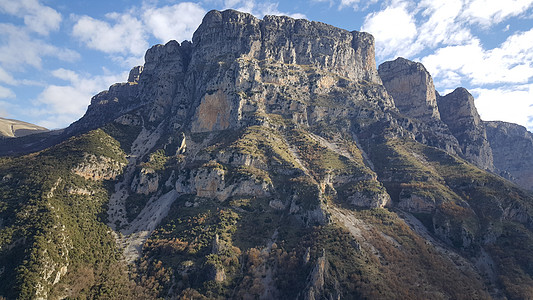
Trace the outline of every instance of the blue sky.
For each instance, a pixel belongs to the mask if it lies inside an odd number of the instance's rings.
[[[269,14],[283,15],[323,22],[349,30],[360,30],[372,33],[376,40],[376,56],[377,64],[400,56],[423,63],[432,75],[438,92],[443,95],[460,86],[466,87],[475,97],[479,113],[484,120],[502,120],[521,124],[533,131],[533,0],[424,0],[420,1],[400,0],[322,0],[300,1],[212,0],[191,2],[162,0],[68,1],[62,0],[0,0],[0,116],[22,120],[51,128],[64,128],[83,115],[93,95],[114,83],[126,81],[128,72],[134,66],[143,64],[144,52],[152,45],[174,39],[178,41],[189,40],[208,10],[232,8],[251,13],[260,18]]]

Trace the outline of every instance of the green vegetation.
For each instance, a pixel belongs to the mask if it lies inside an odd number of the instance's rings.
[[[225,200],[197,197],[193,188],[190,195],[181,195],[172,205],[168,214],[144,244],[141,258],[126,270],[109,227],[105,225],[107,201],[116,181],[89,180],[72,172],[89,157],[126,164],[126,155],[141,128],[113,123],[44,151],[17,158],[0,158],[0,267],[0,291],[8,298],[35,298],[36,294],[56,298],[163,298],[170,297],[204,299],[302,298],[312,289],[322,298],[362,299],[419,298],[484,299],[489,297],[483,278],[473,271],[470,263],[488,252],[497,267],[496,287],[512,300],[526,298],[532,293],[533,273],[532,195],[509,183],[441,150],[390,134],[362,134],[360,138],[373,164],[369,163],[350,133],[352,125],[349,117],[315,123],[309,128],[294,124],[292,117],[259,112],[248,115],[269,124],[216,132],[188,134],[193,142],[204,145],[194,157],[176,153],[183,132],[165,131],[150,153],[140,159],[136,169],[159,177],[159,189],[146,195],[132,193],[126,201],[127,219],[133,220],[152,196],[167,192],[174,187],[164,185],[173,172],[187,182],[196,171],[222,171],[224,189],[217,190],[218,181],[205,189],[212,193],[225,193],[232,188],[241,189],[246,181],[266,186],[265,191],[239,191]],[[386,190],[394,202],[391,209],[355,209],[348,201],[383,196]],[[409,213],[419,219],[432,237],[417,233],[405,221],[414,222]],[[344,96],[341,92],[336,99],[315,99],[318,104],[331,107]],[[368,126],[380,132],[393,133],[392,129],[378,122]],[[353,122],[372,122],[371,113],[362,117]],[[241,92],[242,97],[257,97],[252,91]],[[288,74],[304,70],[285,66]],[[428,202],[428,207],[417,207],[417,200]],[[327,222],[316,221],[326,214]],[[433,245],[432,240],[438,240],[444,244]]]
[[[533,263],[530,246],[533,242],[530,223],[531,217],[530,213],[533,209],[533,198],[531,194],[520,189],[511,183],[476,167],[455,156],[449,154],[442,150],[426,146],[407,139],[393,139],[371,146],[370,152],[378,174],[390,194],[395,202],[415,194],[435,202],[435,210],[431,213],[414,211],[413,213],[431,232],[468,257],[478,257],[483,249],[490,254],[496,265],[501,267],[496,286],[505,291],[506,295],[513,299],[522,299],[531,293],[532,278],[531,267]]]
[[[202,207],[184,207],[185,201],[194,200],[189,197],[181,197],[173,205],[168,215],[144,246],[144,256],[141,260],[138,271],[143,275],[138,280],[142,285],[162,296],[166,293],[172,284],[169,278],[173,275],[181,286],[198,290],[207,295],[221,297],[228,297],[231,290],[228,284],[239,269],[239,260],[240,252],[239,248],[232,246],[232,236],[235,231],[239,216],[230,209],[222,209],[216,203],[206,199],[201,203]],[[223,270],[226,280],[226,284],[214,281],[216,270]],[[163,281],[157,279],[164,268],[168,279]],[[147,283],[157,280],[163,285],[152,286]],[[154,261],[160,264],[158,268],[149,266]]]
[[[22,157],[2,160],[0,167],[0,174],[5,174],[4,180],[0,181],[1,205],[0,219],[4,220],[0,232],[0,264],[6,267],[0,277],[0,290],[7,298],[33,299],[37,294],[44,296],[56,297],[60,295],[95,298],[103,296],[125,298],[130,297],[134,287],[128,278],[124,268],[120,266],[120,254],[117,250],[114,239],[100,217],[105,214],[105,205],[109,197],[109,185],[104,182],[87,180],[72,173],[71,169],[84,161],[85,154],[91,154],[97,157],[103,156],[124,163],[125,157],[118,142],[101,130],[95,130],[44,151]],[[62,279],[52,288],[52,284],[57,277]],[[43,290],[36,290],[39,285]]]
[[[131,150],[132,145],[134,141],[137,137],[141,131],[141,126],[124,125],[115,122],[111,122],[102,127],[102,130],[119,142],[121,147],[124,152],[129,153]]]
[[[287,143],[279,133],[271,129],[261,126],[252,126],[247,128],[245,132],[235,142],[231,144],[228,150],[230,151],[234,150],[238,153],[246,154],[259,159],[265,162],[271,162],[275,165],[279,165],[290,168],[299,166],[298,165],[293,156],[292,156]]]
[[[142,167],[151,169],[156,171],[160,171],[164,169],[166,165],[170,158],[165,154],[165,150],[163,149],[159,149],[154,152],[152,152],[149,156],[148,162],[141,164]]]

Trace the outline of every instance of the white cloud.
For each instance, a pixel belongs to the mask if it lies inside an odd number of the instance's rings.
[[[15,98],[16,96],[14,92],[10,89],[2,86],[0,86],[0,99],[11,98]]]
[[[110,22],[95,19],[88,16],[81,16],[77,21],[73,28],[72,33],[74,37],[78,38],[90,48],[107,53],[115,53],[141,55],[148,47],[147,37],[143,23],[138,19],[128,13],[123,14],[111,13],[105,16]]]
[[[233,7],[239,4],[240,1],[241,3],[241,0],[225,0],[224,2],[224,6],[230,8],[228,7]]]
[[[447,45],[454,45],[463,43],[470,40],[472,36],[469,29],[465,28],[457,19],[463,8],[463,0],[435,1],[425,0],[420,3],[418,9],[421,9],[421,16],[426,16],[429,18],[421,23],[419,27],[420,32],[414,45],[419,45],[419,50],[426,47],[434,48],[441,43]]]
[[[97,93],[108,88],[113,83],[125,81],[127,74],[123,73],[116,75],[111,74],[105,75],[91,76],[87,74],[80,74],[74,71],[60,68],[51,72],[51,76],[67,81],[67,85],[48,85],[36,99],[34,109],[29,113],[41,119],[35,123],[48,128],[58,128],[67,126],[72,122],[80,118],[85,112],[92,96]]]
[[[0,64],[5,69],[12,69],[21,70],[28,66],[41,68],[43,56],[55,57],[65,61],[74,61],[80,57],[78,53],[69,49],[59,48],[48,43],[40,39],[33,37],[23,28],[10,24],[6,24],[0,23],[0,39],[2,43],[0,47]]]
[[[190,40],[195,30],[199,26],[206,11],[197,4],[189,2],[185,2],[174,5],[157,8],[149,8],[143,15],[143,20],[152,34],[162,42],[164,43],[170,40],[176,40],[180,42],[186,39]]]
[[[192,2],[183,2],[175,5],[159,7],[145,5],[142,9],[134,8],[124,13],[111,13],[106,15],[106,20],[101,20],[86,16],[78,16],[72,31],[73,36],[77,38],[90,48],[110,54],[121,54],[122,56],[113,56],[113,60],[124,62],[137,62],[144,53],[148,47],[148,40],[151,35],[163,43],[173,39],[178,41],[191,40],[194,32],[200,24],[206,12],[200,5]],[[295,18],[305,18],[305,15],[297,13],[289,14],[278,11],[278,3],[268,2],[262,2],[258,3],[254,0],[227,0],[223,4],[238,10],[251,13],[259,17],[266,15],[288,15]]]
[[[62,68],[54,70],[50,73],[55,77],[66,81],[75,82],[79,82],[79,76],[75,71],[69,70]]]
[[[370,0],[366,1],[356,0],[341,0],[339,5],[339,9],[343,9],[345,7],[350,7],[354,9],[355,10],[364,10],[368,8],[371,5],[379,2],[379,0]],[[361,6],[361,1],[364,5],[365,6]]]
[[[10,14],[24,19],[24,22],[28,29],[43,35],[48,35],[50,31],[58,30],[61,22],[61,14],[55,10],[47,6],[40,4],[38,0],[19,0],[15,1],[11,0],[0,0],[0,12]]]
[[[17,84],[17,82],[13,77],[12,75],[7,72],[1,67],[0,68],[0,82],[7,83],[5,84],[13,85]]]
[[[20,108],[15,104],[13,102],[15,101],[6,101],[0,100],[0,117],[7,118],[13,117],[11,116],[13,115],[9,112],[16,110]]]
[[[475,103],[482,119],[487,121],[496,120],[509,122],[519,124],[529,128],[530,132],[533,128],[533,105],[532,101],[533,97],[533,84],[530,84],[508,88],[486,89],[480,88],[470,90],[475,96]]]
[[[254,0],[230,0],[225,2],[226,8],[229,8],[244,12],[250,13],[258,18],[262,18],[266,15],[276,15],[280,16],[282,15],[291,17],[297,19],[304,19],[307,17],[301,13],[288,13],[279,11],[277,2],[263,1],[258,3]]]
[[[423,58],[422,62],[430,72],[436,79],[436,82],[449,80],[448,73],[453,72],[458,73],[469,80],[471,84],[477,85],[511,83],[528,83],[533,76],[533,28],[530,31],[518,33],[511,36],[503,43],[499,47],[489,50],[485,50],[481,45],[479,40],[474,39],[468,44],[444,47],[439,49],[432,54]]]
[[[483,67],[483,62],[484,52],[478,40],[474,39],[471,43],[465,45],[451,46],[440,48],[432,54],[425,57],[421,60],[422,63],[434,78],[437,86],[439,85],[439,80],[448,81],[453,84],[458,78],[457,74],[460,74],[464,76],[471,76],[473,71],[474,72],[482,71],[476,68],[479,67]]]
[[[466,2],[466,6],[462,16],[464,19],[470,23],[477,23],[483,26],[490,26],[499,23],[508,18],[522,14],[528,9],[533,6],[533,0],[504,0],[506,1],[498,0],[470,0]]]
[[[417,34],[417,30],[413,16],[407,10],[407,5],[404,3],[399,3],[394,6],[390,6],[380,11],[369,14],[365,19],[362,30],[373,34],[376,40],[376,51],[378,57],[386,57],[392,55],[397,55],[401,52],[403,56],[408,56],[408,49],[414,40]]]

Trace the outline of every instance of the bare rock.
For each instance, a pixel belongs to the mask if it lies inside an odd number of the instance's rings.
[[[369,33],[351,32],[322,23],[282,16],[267,16],[262,20],[257,19],[252,15],[231,10],[221,11],[210,11],[204,18],[203,22],[193,36],[193,42],[195,49],[192,59],[192,65],[198,60],[210,60],[215,56],[229,56],[233,57],[244,56],[257,59],[278,61],[287,64],[313,65],[325,70],[344,76],[357,81],[362,80],[378,83],[379,77],[376,70],[374,58],[374,39]]]
[[[384,86],[392,97],[396,106],[400,112],[409,117],[424,120],[440,119],[440,116],[437,104],[435,89],[431,75],[429,73],[421,63],[417,63],[400,57],[393,61],[387,61],[380,65],[378,71]]]
[[[489,122],[483,122],[485,126],[488,140],[492,149],[494,160],[494,165],[496,169],[511,174],[511,180],[520,186],[533,191],[533,134],[524,127],[516,124],[498,121],[491,121]]]
[[[143,70],[143,66],[137,66],[133,68],[130,71],[128,78],[128,82],[131,83],[138,83],[140,75],[141,74]]]
[[[142,168],[132,181],[131,188],[132,191],[138,194],[148,195],[155,192],[159,189],[159,181],[160,177],[159,174],[152,169],[148,168]]]
[[[191,171],[187,174],[181,174],[177,177],[175,188],[179,193],[188,194],[194,194],[198,197],[218,199],[220,201],[224,201],[230,197],[234,196],[238,197],[241,196],[264,197],[269,196],[272,189],[272,183],[253,175],[247,176],[243,176],[237,180],[228,181],[226,171],[216,163],[211,163]]]
[[[435,200],[424,196],[411,193],[406,193],[402,191],[400,194],[398,206],[400,209],[414,213],[430,213],[434,211],[436,207]]]
[[[438,97],[438,106],[442,121],[446,123],[452,134],[457,138],[462,150],[463,157],[474,164],[483,169],[492,170],[494,169],[492,149],[487,139],[486,131],[475,106],[473,97],[465,88],[458,88],[452,92],[442,97]]]
[[[115,179],[118,175],[122,174],[123,168],[125,167],[125,163],[119,162],[107,157],[101,156],[97,156],[90,154],[85,154],[83,162],[79,164],[72,169],[72,172],[86,179],[93,180],[106,180]]]
[[[356,192],[348,197],[348,201],[353,205],[358,207],[367,208],[382,208],[390,205],[391,201],[390,196],[386,193],[372,193],[365,191],[363,192]]]

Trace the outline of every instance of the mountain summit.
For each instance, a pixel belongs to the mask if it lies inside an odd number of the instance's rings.
[[[373,36],[366,33],[346,31],[326,24],[269,15],[261,20],[245,13],[230,10],[209,12],[190,41],[153,46],[146,52],[144,65],[133,68],[126,83],[119,83],[93,97],[85,116],[42,145],[51,146],[20,157],[5,157],[0,160],[0,294],[9,298],[34,299],[91,298],[134,299],[378,299],[524,299],[533,294],[533,196],[528,172],[521,170],[509,141],[520,141],[520,151],[532,154],[531,134],[514,125],[480,121],[471,95],[462,88],[442,97],[436,92],[430,75],[422,65],[402,58],[375,67]],[[530,162],[530,155],[519,156]]]

